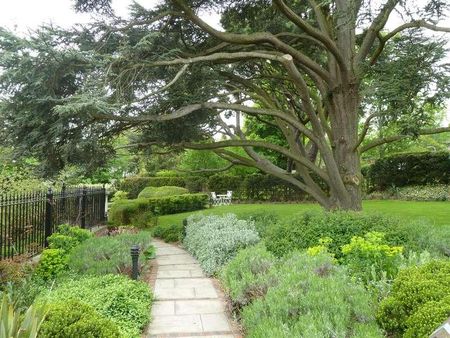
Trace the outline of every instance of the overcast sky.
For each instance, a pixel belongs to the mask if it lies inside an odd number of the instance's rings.
[[[29,29],[34,29],[44,23],[52,23],[59,26],[68,27],[76,23],[86,23],[92,19],[91,14],[84,14],[76,13],[73,9],[73,0],[0,0],[0,26],[8,28],[20,34],[26,34]],[[128,7],[132,2],[132,0],[112,0],[112,5],[117,15],[126,17],[128,12]],[[204,13],[202,18],[215,27],[219,27],[219,17],[214,13]],[[135,0],[140,4],[146,8],[150,8],[162,0]],[[394,18],[387,25],[395,28],[400,23],[398,18]],[[450,124],[450,101],[448,107],[447,120],[443,123]],[[419,3],[425,0],[415,0]],[[450,61],[450,53],[448,58]],[[450,26],[444,23],[445,26]]]

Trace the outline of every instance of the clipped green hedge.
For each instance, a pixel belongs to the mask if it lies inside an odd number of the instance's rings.
[[[171,196],[178,195],[188,194],[190,192],[186,189],[181,187],[173,186],[163,186],[161,187],[147,187],[145,188],[139,193],[138,198],[158,198]]]
[[[118,190],[124,191],[128,193],[128,197],[132,199],[137,197],[140,192],[145,188],[150,186],[157,187],[166,186],[170,186],[185,187],[185,182],[184,178],[180,177],[147,177],[135,176],[126,178],[120,182],[118,186]]]
[[[365,177],[368,191],[385,190],[394,186],[399,187],[414,185],[450,184],[450,152],[425,152],[423,153],[412,153],[400,154],[380,159],[369,167],[364,169],[363,173]]]
[[[151,212],[155,215],[163,215],[204,209],[207,205],[210,197],[206,194],[198,193],[196,194],[188,194],[172,196],[160,198],[155,198],[145,199],[143,198],[131,200],[121,200],[114,203],[109,212],[109,221],[115,225],[130,225],[134,216],[138,213]]]

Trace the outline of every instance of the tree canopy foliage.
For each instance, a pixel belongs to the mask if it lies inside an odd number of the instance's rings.
[[[44,27],[30,37],[20,38],[5,30],[0,30],[0,86],[5,96],[1,108],[1,117],[6,127],[2,132],[18,152],[32,153],[47,161],[49,172],[69,163],[87,163],[93,167],[101,165],[114,150],[110,141],[125,130],[132,130],[136,137],[131,146],[151,152],[159,145],[167,149],[208,149],[231,163],[256,168],[301,188],[326,208],[361,209],[361,154],[377,146],[420,135],[447,132],[450,128],[436,126],[436,113],[442,110],[449,93],[449,73],[445,63],[445,39],[440,35],[432,37],[424,32],[449,32],[450,28],[438,25],[450,11],[447,1],[429,0],[422,6],[416,1],[390,0],[379,1],[361,0],[302,1],[266,0],[219,1],[215,0],[166,0],[149,10],[134,2],[128,20],[114,16],[108,0],[76,0],[75,9],[82,11],[93,11],[103,14],[97,22],[65,31],[54,27]],[[211,11],[221,13],[221,29],[214,28],[201,18]],[[387,22],[394,13],[400,13],[403,23],[393,29],[387,29]],[[241,147],[245,153],[236,152],[235,147]],[[389,127],[388,135],[379,131]],[[255,127],[264,134],[258,136]]]

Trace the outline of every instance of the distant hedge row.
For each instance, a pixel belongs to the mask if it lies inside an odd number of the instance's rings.
[[[191,192],[212,191],[221,194],[226,193],[228,189],[233,191],[233,198],[242,201],[269,201],[273,202],[300,201],[307,199],[308,195],[296,187],[270,175],[262,174],[253,174],[246,176],[237,176],[224,173],[220,173],[209,177],[196,176],[192,177],[132,177],[124,179],[117,189],[129,192],[129,198],[136,198],[143,189],[148,186],[158,187],[163,186],[173,186],[184,187]],[[365,178],[365,190],[369,192],[382,191],[394,187],[430,185],[441,184],[450,184],[450,152],[435,152],[431,153],[413,153],[401,154],[380,159],[370,166],[363,168],[363,174]]]
[[[427,152],[425,153],[413,153],[401,154],[380,159],[370,166],[363,169],[363,174],[366,180],[366,187],[368,192],[377,191],[383,191],[389,188],[395,187],[428,185],[441,184],[450,184],[450,152]]]
[[[299,201],[308,198],[306,194],[298,188],[270,175],[260,174],[254,174],[242,177],[223,173],[214,175],[210,177],[157,177],[133,177],[124,179],[122,183],[117,188],[128,193],[129,198],[136,198],[143,189],[148,186],[157,186],[170,185],[188,188],[190,192],[213,191],[220,194],[224,194],[229,190],[233,190],[233,198],[243,201],[271,201],[275,202],[290,201]]]

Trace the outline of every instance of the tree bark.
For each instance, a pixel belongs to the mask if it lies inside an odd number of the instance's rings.
[[[354,147],[358,140],[358,115],[359,98],[357,85],[355,84],[348,87],[348,89],[342,89],[335,93],[332,98],[334,111],[330,116],[333,133],[332,147],[335,160],[338,166],[340,175],[344,183],[345,191],[336,191],[332,192],[333,207],[338,209],[362,211],[362,198],[361,185],[362,179],[360,157],[358,150]]]

